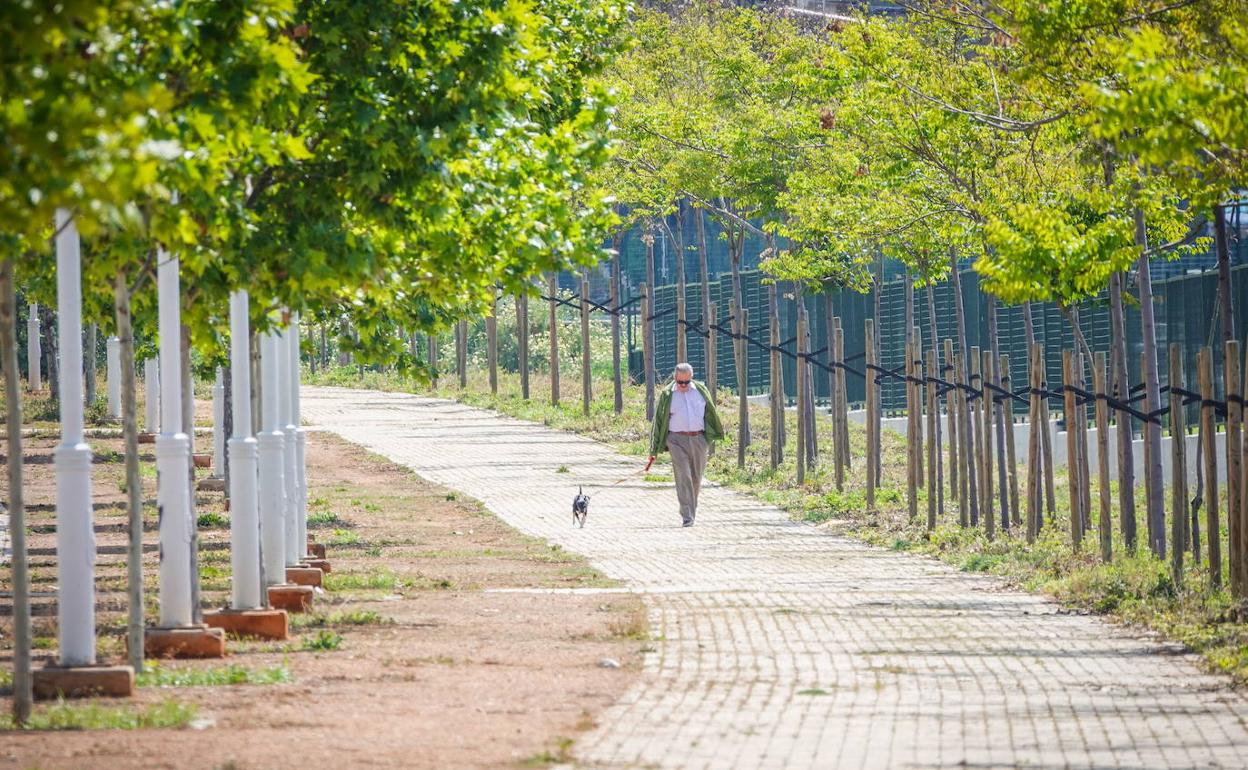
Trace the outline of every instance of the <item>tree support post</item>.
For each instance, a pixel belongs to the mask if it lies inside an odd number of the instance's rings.
[[[42,356],[41,333],[39,315],[39,307],[37,303],[31,303],[28,307],[27,330],[27,342],[28,390],[34,392],[42,389]]]

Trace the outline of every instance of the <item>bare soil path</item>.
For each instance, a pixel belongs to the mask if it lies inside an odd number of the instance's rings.
[[[305,391],[306,418],[416,471],[432,481],[464,491],[519,529],[585,555],[608,576],[622,579],[645,596],[656,641],[645,657],[641,679],[572,750],[578,765],[589,768],[661,767],[682,768],[1237,768],[1248,766],[1248,701],[1222,678],[1201,672],[1196,658],[1181,649],[1089,617],[1071,614],[1041,597],[1008,589],[993,578],[960,572],[931,560],[870,548],[794,522],[778,509],[716,485],[705,488],[696,527],[681,530],[671,485],[632,481],[611,488],[610,483],[636,469],[638,461],[587,439],[443,400],[394,393],[320,388]],[[568,508],[579,483],[593,496],[587,529],[571,529]]]
[[[81,768],[455,768],[542,767],[562,759],[568,745],[638,677],[646,630],[640,599],[621,592],[572,553],[518,533],[471,499],[421,480],[407,470],[326,433],[311,432],[308,452],[312,531],[328,548],[333,572],[312,616],[296,617],[297,636],[287,643],[231,641],[226,661],[166,662],[164,669],[241,666],[250,670],[287,669],[289,684],[142,688],[133,705],[137,710],[171,700],[197,708],[191,728],[54,732],[0,732],[0,768],[76,769]],[[97,457],[93,474],[99,559],[97,575],[101,659],[120,662],[124,654],[124,523],[120,440],[91,440]],[[50,437],[27,442],[27,497],[31,511],[37,655],[55,657],[55,516]],[[198,514],[208,517],[202,527],[205,606],[220,606],[229,600],[228,526],[220,493],[199,493]],[[8,569],[0,569],[0,669],[9,670],[11,596]],[[146,572],[151,600],[155,600],[156,532],[149,526]],[[308,651],[306,642],[322,632],[343,637],[337,650]],[[154,473],[144,472],[145,497],[154,499]],[[109,709],[125,703],[98,698],[94,703]],[[144,445],[145,469],[151,466],[151,445]],[[620,669],[600,666],[603,658],[620,662]],[[7,714],[9,693],[3,692],[0,706]]]

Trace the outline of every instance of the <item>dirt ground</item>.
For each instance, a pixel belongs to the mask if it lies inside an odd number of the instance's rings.
[[[96,698],[100,705],[143,708],[171,700],[196,707],[195,719],[186,728],[0,733],[0,768],[272,768],[313,766],[435,768],[542,767],[565,759],[568,746],[636,679],[647,638],[644,608],[637,597],[619,591],[576,556],[516,532],[480,507],[327,433],[308,433],[309,520],[316,540],[326,544],[333,569],[311,615],[291,616],[297,632],[288,643],[230,640],[225,661],[165,662],[163,668],[243,666],[255,670],[285,665],[292,681],[284,684],[141,688],[132,702]],[[97,621],[101,662],[122,662],[124,655],[124,477],[120,439],[93,439],[97,543]],[[26,464],[37,656],[50,661],[55,655],[55,513],[51,453],[56,441],[51,437],[27,440]],[[224,606],[229,590],[228,524],[221,493],[198,493],[204,607]],[[155,619],[156,576],[155,485],[152,445],[142,445],[144,494],[148,502],[145,565],[149,625]],[[11,588],[8,569],[0,572],[0,669],[11,670]],[[492,593],[491,588],[599,587],[601,593]],[[323,631],[342,635],[338,649],[309,652],[305,642]],[[0,692],[0,709],[9,710],[11,692]],[[201,452],[211,438],[197,438]]]

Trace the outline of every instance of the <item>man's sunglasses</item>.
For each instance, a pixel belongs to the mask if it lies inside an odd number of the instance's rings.
[[[683,380],[675,379],[674,381],[676,385],[681,386],[687,386],[691,384],[692,380]]]

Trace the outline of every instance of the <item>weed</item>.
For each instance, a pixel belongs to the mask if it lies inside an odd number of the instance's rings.
[[[323,579],[324,589],[330,592],[355,589],[392,590],[397,586],[398,579],[394,572],[386,567],[375,571],[356,573],[340,573],[336,572],[325,575]]]
[[[302,649],[306,651],[330,651],[339,649],[344,638],[339,634],[328,630],[320,630],[315,636],[306,638],[302,641]]]
[[[341,611],[328,614],[319,613],[303,614],[298,614],[291,616],[290,623],[292,630],[304,628],[327,628],[352,626],[393,624],[394,620],[383,616],[372,610],[353,610],[351,611]]]
[[[168,668],[154,661],[141,673],[136,676],[136,684],[141,687],[176,687],[215,686],[249,684],[277,684],[288,683],[292,681],[291,673],[285,665],[277,665],[259,669],[252,669],[236,664],[213,668]]]
[[[815,687],[817,688],[810,688],[801,690],[796,693],[797,695],[810,696],[821,696],[830,694],[827,690]]]
[[[556,737],[554,747],[550,748],[523,760],[520,764],[523,767],[542,767],[554,764],[566,764],[572,761],[570,753],[571,748],[574,743],[573,739],[565,737]]]
[[[224,528],[229,527],[230,523],[229,518],[221,513],[213,511],[209,511],[199,515],[197,519],[197,524],[199,528],[204,528],[208,529],[215,528]]]
[[[565,474],[570,472],[568,466],[564,465],[560,465],[555,472],[561,474]]]
[[[131,729],[183,727],[192,721],[196,713],[195,706],[169,700],[143,707],[129,705],[114,707],[101,705],[91,702],[69,702],[60,699],[56,703],[38,707],[22,729],[35,730]],[[10,717],[6,715],[0,718],[0,730],[16,729]]]
[[[348,522],[337,516],[333,511],[322,510],[308,513],[306,520],[308,528],[337,527],[348,526]]]

